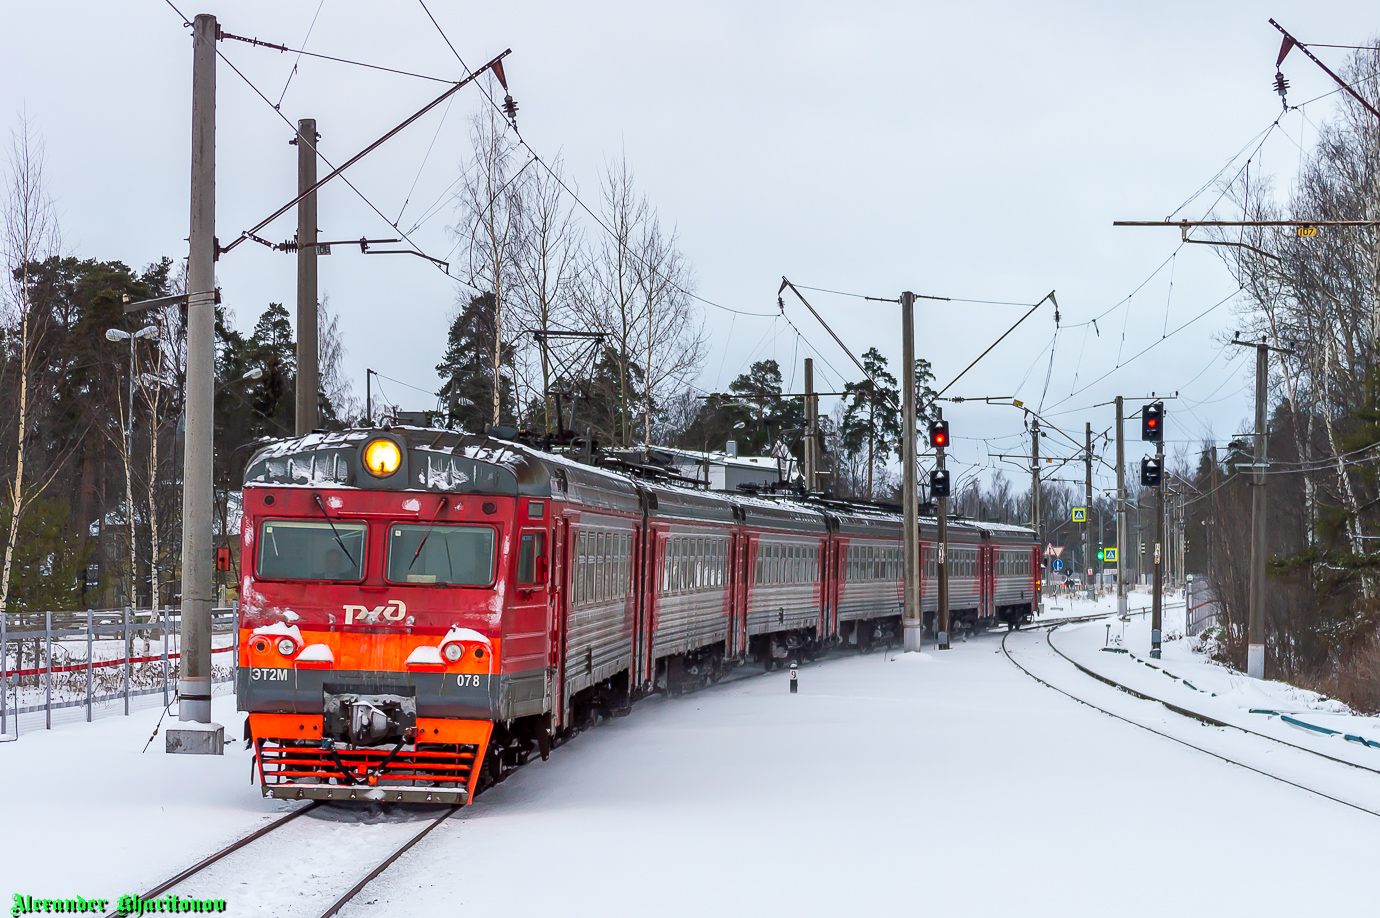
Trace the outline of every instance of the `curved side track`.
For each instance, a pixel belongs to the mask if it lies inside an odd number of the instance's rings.
[[[1062,658],[1088,676],[1135,697],[1160,704],[1173,712],[1213,726],[1231,729],[1267,740],[1330,761],[1364,771],[1380,774],[1380,769],[1333,756],[1315,749],[1291,743],[1286,740],[1218,719],[1124,685],[1077,662],[1052,643],[1052,628],[1045,638],[1049,647]]]
[[[1005,644],[1009,634],[1002,637],[1002,650],[1010,662],[1036,682],[1096,711],[1217,759],[1306,792],[1373,816],[1380,817],[1380,812],[1367,808],[1300,783],[1288,779],[1216,752],[1111,711],[1097,705],[1049,682],[1032,672],[1015,659]]]

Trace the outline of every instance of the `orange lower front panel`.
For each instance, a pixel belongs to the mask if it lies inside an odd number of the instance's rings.
[[[489,721],[416,718],[417,740],[395,751],[394,746],[359,747],[344,743],[321,744],[322,719],[321,715],[249,714],[250,729],[256,745],[261,782],[266,795],[315,799],[426,799],[428,794],[440,793],[461,803],[471,800],[493,726]]]

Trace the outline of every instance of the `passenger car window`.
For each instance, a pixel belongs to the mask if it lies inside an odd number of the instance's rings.
[[[391,583],[468,586],[488,586],[493,582],[495,562],[495,530],[489,526],[392,524],[389,529],[386,578]]]
[[[257,577],[269,580],[302,580],[356,582],[363,579],[367,524],[360,522],[316,520],[266,520],[261,524],[257,556]]]

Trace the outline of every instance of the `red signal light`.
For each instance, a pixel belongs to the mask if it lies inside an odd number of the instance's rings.
[[[930,423],[929,432],[929,438],[930,446],[935,449],[942,449],[947,447],[949,440],[949,433],[948,422],[943,420],[938,420]]]

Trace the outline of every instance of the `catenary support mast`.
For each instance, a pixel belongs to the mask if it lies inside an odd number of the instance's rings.
[[[297,373],[295,395],[295,433],[300,437],[318,428],[319,353],[318,348],[318,240],[316,179],[317,167],[316,147],[317,141],[316,120],[300,119],[295,140],[298,152],[298,184],[300,199],[298,203],[296,332],[297,336]]]
[[[903,606],[903,647],[906,652],[919,652],[922,648],[922,628],[920,612],[918,503],[916,401],[914,346],[914,293],[907,291],[901,294],[903,364],[903,412],[902,460],[903,468],[903,539],[905,576]]]
[[[1126,544],[1126,524],[1127,518],[1126,501],[1124,427],[1124,401],[1122,396],[1116,396],[1116,451],[1117,473],[1115,546],[1117,550],[1116,575],[1117,591],[1117,609],[1120,617],[1125,618],[1127,614],[1126,565],[1124,558]]]
[[[183,478],[182,599],[181,613],[183,634],[178,685],[180,721],[211,722],[211,645],[213,481],[213,419],[215,292],[215,132],[217,20],[210,14],[197,15],[193,28],[194,46],[190,235],[189,239],[185,446]]]

